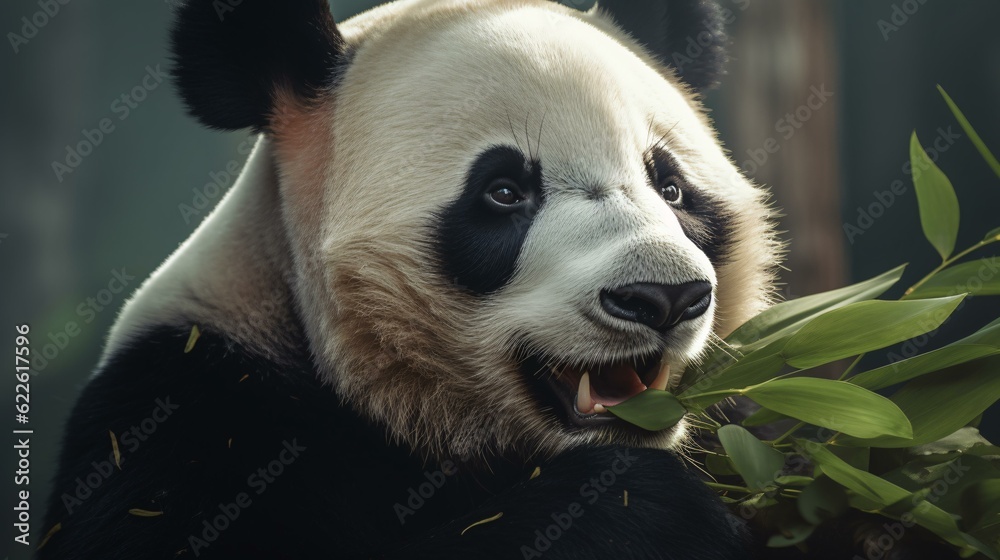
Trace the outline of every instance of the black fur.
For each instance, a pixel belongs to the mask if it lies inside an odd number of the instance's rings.
[[[385,431],[364,421],[318,381],[303,352],[296,366],[280,365],[258,358],[216,334],[204,332],[190,353],[183,352],[188,333],[164,330],[152,333],[115,358],[87,385],[70,418],[44,530],[62,524],[36,556],[40,559],[138,560],[188,558],[291,559],[319,558],[446,559],[523,559],[534,549],[545,559],[744,559],[739,523],[731,524],[720,501],[668,452],[614,447],[581,448],[545,463],[524,463],[496,458],[486,465],[454,457],[446,475],[436,463],[425,464],[409,449],[388,443]],[[218,534],[205,533],[206,524],[229,511],[232,518]],[[256,470],[276,467],[285,458],[281,473],[267,481]],[[423,505],[411,502],[411,491],[424,492]],[[120,466],[115,465],[112,432],[119,448]],[[501,518],[461,531],[501,512]],[[535,466],[541,475],[529,480]]]
[[[728,40],[724,30],[726,15],[715,0],[601,0],[597,3],[603,10],[611,14],[619,25],[645,46],[651,53],[676,70],[679,77],[698,92],[716,86],[724,70]]]
[[[188,0],[178,10],[171,35],[175,82],[191,114],[206,126],[226,130],[248,128],[265,129],[272,111],[275,87],[288,87],[305,99],[315,96],[316,92],[333,85],[338,67],[346,56],[343,40],[333,20],[326,0]]]
[[[507,283],[514,273],[515,264],[531,223],[543,203],[541,164],[536,161],[528,161],[518,148],[503,146],[493,146],[478,156],[467,175],[466,184],[461,194],[439,214],[436,221],[435,250],[444,273],[452,283],[479,295],[496,291]],[[506,178],[516,184],[525,198],[525,203],[509,212],[497,212],[483,199],[494,180]]]
[[[722,202],[713,197],[708,189],[693,184],[685,177],[673,155],[661,147],[657,146],[646,152],[646,167],[651,186],[657,189],[672,181],[681,191],[681,203],[674,211],[685,234],[697,247],[703,251],[716,268],[726,259],[726,245],[733,235],[735,218]]]

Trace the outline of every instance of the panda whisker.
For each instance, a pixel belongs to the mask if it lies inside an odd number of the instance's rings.
[[[661,145],[665,145],[668,138],[679,123],[681,121],[677,121],[660,136],[655,144]]]
[[[529,124],[530,113],[527,112],[524,125],[525,131],[526,140],[528,151],[528,160],[534,160],[535,158],[531,148],[529,131],[528,122]]]
[[[538,131],[537,140],[537,146],[538,156],[539,158],[541,153],[542,131],[544,126],[545,118],[547,113],[547,109],[544,109],[541,117]]]
[[[505,111],[509,125],[512,136],[516,146],[517,146],[519,151],[524,151],[521,147],[513,126],[512,120],[510,116],[509,111]]]
[[[711,480],[715,481],[716,479],[713,475],[704,468],[703,464],[694,458],[693,454],[698,452],[691,449],[683,443],[679,449],[679,456],[688,464],[702,473]]]
[[[648,120],[648,127],[646,137],[646,144],[651,146],[654,144],[653,140],[653,136],[654,118],[650,117]],[[647,148],[647,152],[643,155],[647,155],[649,151]]]

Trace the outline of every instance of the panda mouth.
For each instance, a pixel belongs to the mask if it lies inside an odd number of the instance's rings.
[[[570,422],[581,427],[590,427],[620,421],[608,411],[608,407],[617,405],[649,388],[666,390],[670,376],[669,364],[662,360],[660,354],[634,357],[620,361],[578,365],[562,364],[540,356],[529,360],[534,363],[528,366],[535,373],[534,377],[542,382],[550,396],[554,397]]]

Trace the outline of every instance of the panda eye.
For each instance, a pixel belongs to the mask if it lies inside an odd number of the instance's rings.
[[[518,185],[512,180],[505,178],[493,180],[488,189],[485,198],[488,204],[496,210],[503,211],[509,211],[525,200]]]
[[[681,200],[681,191],[674,180],[668,180],[659,187],[659,195],[667,202],[673,204],[678,204]]]

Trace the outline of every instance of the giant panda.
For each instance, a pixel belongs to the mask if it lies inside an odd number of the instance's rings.
[[[650,387],[669,388],[709,346],[769,304],[778,252],[766,193],[743,177],[718,142],[698,96],[717,82],[725,58],[722,10],[708,0],[608,1],[585,11],[546,0],[402,0],[335,24],[325,0],[191,0],[178,6],[172,35],[173,79],[191,114],[211,129],[257,131],[257,142],[238,181],[198,228],[127,301],[108,337],[105,352],[68,421],[39,559],[312,558],[383,559],[733,559],[749,557],[746,531],[680,456],[692,429],[685,423],[657,433],[616,420],[606,409]]]

